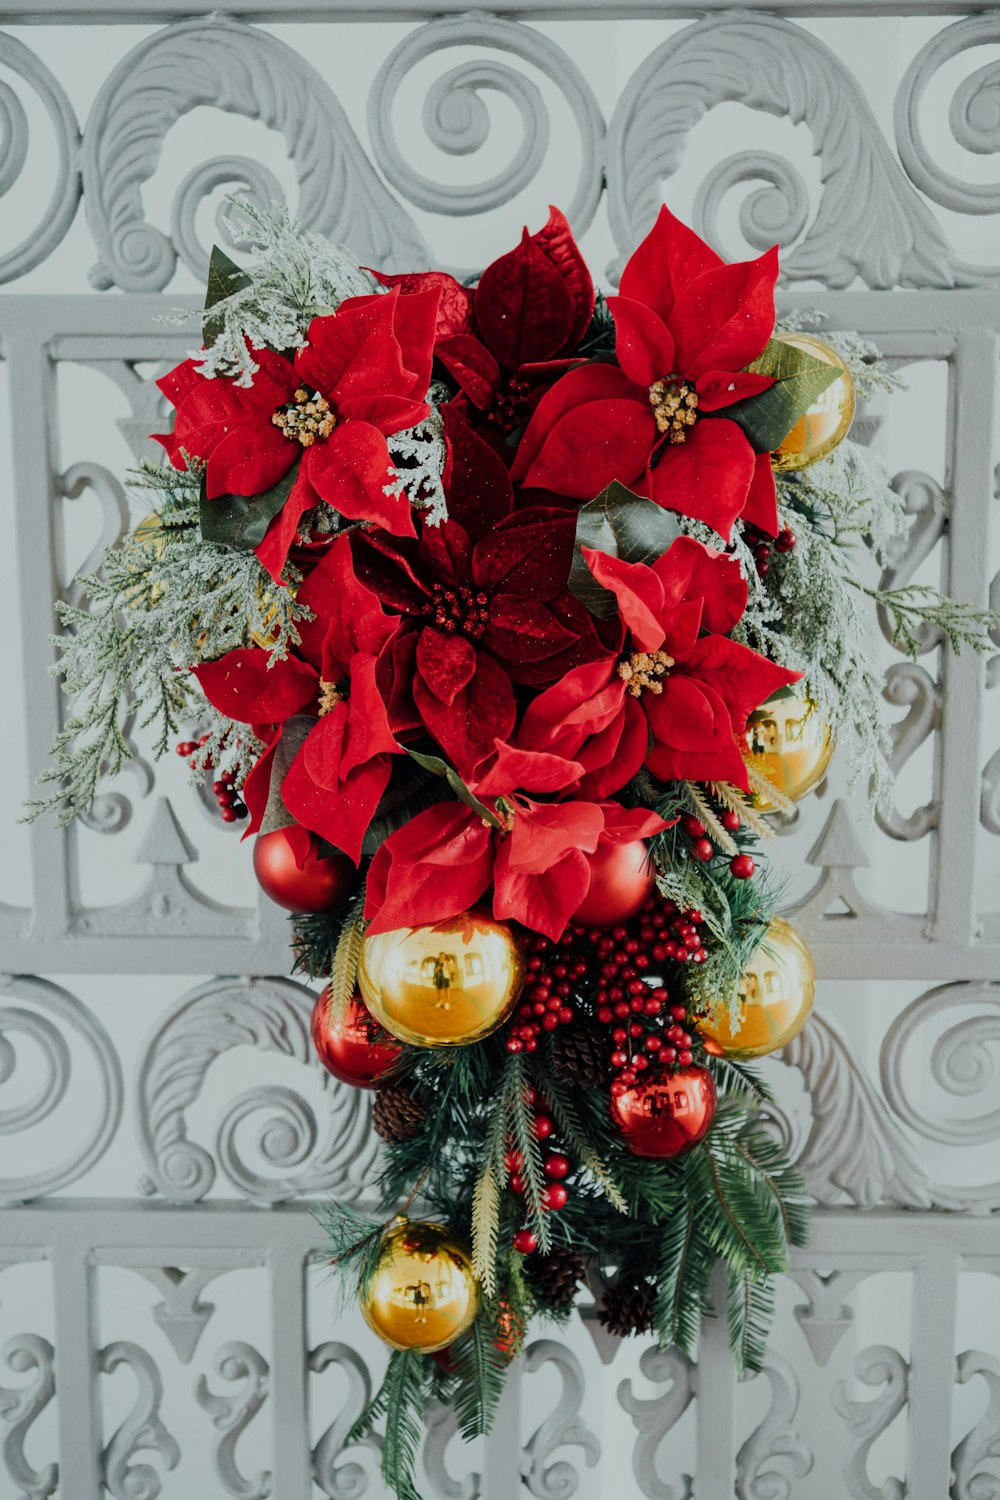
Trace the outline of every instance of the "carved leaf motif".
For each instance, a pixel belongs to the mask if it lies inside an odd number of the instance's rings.
[[[779,1355],[771,1354],[762,1372],[771,1387],[771,1404],[762,1422],[741,1446],[736,1459],[736,1500],[790,1500],[792,1489],[784,1470],[772,1466],[773,1460],[785,1460],[796,1478],[803,1478],[813,1468],[813,1454],[799,1436],[794,1424],[799,1402],[799,1385],[791,1365]]]
[[[299,1195],[336,1191],[343,1198],[357,1201],[368,1184],[379,1143],[370,1130],[370,1102],[363,1092],[337,1082],[318,1065],[308,1036],[313,993],[290,980],[235,979],[214,981],[189,993],[171,1011],[149,1041],[139,1071],[139,1133],[151,1180],[147,1188],[179,1203],[203,1198],[215,1180],[216,1162],[203,1146],[188,1139],[186,1111],[200,1096],[213,1061],[234,1047],[249,1047],[287,1057],[313,1069],[330,1109],[321,1129],[311,1106],[290,1088],[264,1085],[239,1095],[223,1113],[218,1129],[218,1160],[238,1190],[253,1201],[269,1205]],[[282,1175],[258,1172],[245,1161],[236,1130],[250,1115],[266,1115],[257,1133],[257,1148],[270,1168],[285,1169]]]
[[[314,1482],[330,1500],[359,1500],[369,1490],[369,1476],[362,1466],[350,1460],[344,1461],[345,1439],[371,1398],[371,1381],[368,1369],[355,1350],[338,1341],[327,1341],[308,1353],[308,1368],[315,1373],[321,1373],[331,1365],[336,1365],[347,1379],[347,1397],[341,1409],[319,1439],[312,1453],[312,1473]],[[382,1445],[381,1436],[372,1432],[353,1446],[378,1453]]]
[[[44,106],[55,135],[56,171],[52,195],[41,218],[15,247],[0,257],[0,283],[18,279],[43,261],[63,239],[75,217],[81,190],[78,165],[79,129],[71,103],[57,79],[36,54],[8,33],[0,36],[0,66],[24,79]],[[0,195],[7,192],[22,174],[27,161],[29,145],[29,120],[18,98],[4,82],[4,159],[0,182]]]
[[[209,106],[255,119],[283,133],[297,174],[301,197],[294,210],[306,225],[335,241],[348,241],[361,260],[394,271],[429,262],[429,253],[409,217],[376,177],[338,100],[308,61],[274,36],[217,14],[159,30],[132,50],[109,75],[90,113],[82,155],[88,219],[101,257],[90,273],[93,284],[101,290],[117,285],[128,291],[159,291],[170,281],[178,255],[174,243],[145,219],[141,187],[154,173],[167,132],[177,119],[199,106]],[[217,174],[204,180],[205,185],[218,186]]]
[[[959,1355],[957,1367],[958,1382],[965,1384],[979,1375],[989,1390],[987,1408],[978,1422],[957,1445],[952,1456],[954,1478],[950,1493],[953,1500],[997,1500],[1000,1495],[1000,1362],[989,1354],[968,1350]]]
[[[567,1500],[577,1491],[579,1476],[576,1467],[565,1459],[547,1463],[557,1449],[574,1446],[581,1448],[588,1466],[593,1467],[600,1459],[600,1443],[580,1417],[584,1388],[583,1370],[577,1357],[564,1346],[552,1340],[541,1339],[529,1346],[525,1358],[525,1370],[530,1374],[548,1363],[554,1363],[563,1383],[556,1406],[540,1424],[525,1446],[523,1481],[530,1492],[540,1500]]]
[[[648,1379],[659,1384],[669,1383],[669,1390],[649,1401],[635,1396],[630,1378],[621,1382],[617,1392],[619,1404],[631,1417],[638,1434],[633,1451],[632,1465],[635,1478],[641,1492],[651,1500],[691,1500],[693,1478],[686,1474],[678,1476],[678,1484],[665,1483],[657,1472],[657,1457],[660,1446],[686,1410],[695,1395],[696,1370],[689,1358],[676,1348],[665,1350],[652,1346],[643,1351],[639,1363],[640,1372]]]
[[[236,1461],[236,1446],[241,1435],[267,1399],[269,1366],[263,1356],[248,1343],[233,1340],[218,1349],[213,1362],[215,1372],[228,1382],[239,1383],[239,1388],[230,1395],[216,1395],[212,1393],[204,1376],[199,1377],[195,1392],[196,1401],[210,1417],[220,1435],[214,1451],[214,1467],[226,1494],[241,1500],[265,1500],[271,1493],[271,1474],[263,1470],[251,1478],[242,1475]]]
[[[662,197],[662,182],[676,172],[694,126],[715,105],[732,101],[809,126],[821,164],[822,198],[805,238],[782,261],[787,280],[815,279],[832,288],[848,287],[859,275],[870,287],[954,285],[951,250],[937,222],[910,185],[883,138],[859,83],[826,45],[800,27],[773,15],[709,17],[682,31],[654,50],[627,84],[608,131],[609,212],[616,240],[623,255],[650,229]],[[793,239],[805,189],[792,167],[796,190],[790,202],[785,181],[776,178],[770,154],[754,172],[751,153],[742,153],[739,180],[759,176],[773,185],[743,217],[743,231],[757,249]],[[786,207],[786,224],[779,224],[775,208]]]
[[[160,1473],[150,1464],[132,1462],[136,1453],[147,1450],[157,1453],[168,1470],[176,1468],[181,1456],[179,1445],[160,1418],[159,1412],[163,1394],[160,1372],[154,1360],[144,1349],[129,1341],[116,1341],[98,1352],[98,1368],[107,1375],[123,1364],[131,1369],[136,1379],[138,1390],[132,1410],[113,1435],[101,1454],[103,1484],[116,1500],[155,1500],[162,1490]]]
[[[899,1414],[907,1402],[910,1370],[906,1362],[896,1350],[888,1346],[871,1346],[859,1352],[854,1363],[855,1375],[868,1386],[884,1385],[884,1389],[870,1402],[849,1400],[844,1381],[838,1381],[831,1394],[831,1404],[845,1422],[850,1435],[842,1464],[842,1472],[850,1495],[858,1500],[904,1500],[907,1488],[900,1479],[891,1476],[877,1488],[868,1477],[867,1461],[870,1450]]]
[[[0,1387],[0,1421],[7,1429],[0,1434],[0,1453],[9,1475],[22,1491],[22,1500],[47,1500],[58,1488],[58,1465],[53,1462],[36,1471],[25,1455],[25,1439],[34,1421],[52,1399],[55,1389],[55,1380],[53,1368],[54,1350],[47,1340],[35,1334],[21,1334],[9,1340],[4,1347],[3,1356],[8,1367],[17,1374],[35,1374],[28,1384],[14,1388]]]

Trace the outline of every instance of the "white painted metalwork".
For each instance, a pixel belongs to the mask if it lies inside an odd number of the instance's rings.
[[[0,6],[0,254],[0,371],[10,416],[0,429],[1,587],[10,606],[0,678],[0,813],[0,1331],[0,1498],[346,1500],[378,1495],[378,1434],[347,1450],[343,1439],[380,1374],[384,1353],[324,1279],[310,1201],[333,1193],[362,1201],[376,1153],[365,1098],[327,1078],[308,1051],[309,991],[287,974],[287,923],[254,889],[245,852],[175,765],[154,766],[135,723],[133,764],[75,830],[14,821],[65,711],[51,678],[53,601],[134,520],[118,476],[164,419],[150,375],[182,356],[192,336],[156,319],[195,298],[225,186],[288,200],[306,222],[392,269],[436,263],[470,272],[558,200],[610,281],[666,196],[730,257],[782,241],[786,305],[823,306],[834,325],[868,332],[910,381],[911,393],[861,413],[856,432],[888,461],[915,523],[890,577],[939,580],[960,599],[1000,604],[996,511],[1000,189],[985,170],[997,152],[1000,14],[955,0],[746,0],[738,14],[719,1],[506,0],[498,16],[449,0],[371,7],[347,0],[241,0],[238,16],[196,14],[181,0]],[[1000,658],[947,660],[931,635],[914,665],[885,650],[886,696],[896,713],[897,805],[871,826],[838,761],[825,788],[781,829],[790,907],[823,977],[820,1013],[774,1065],[776,1120],[819,1204],[813,1238],[780,1286],[772,1353],[761,1377],[734,1384],[723,1327],[709,1319],[695,1359],[609,1338],[586,1306],[567,1330],[541,1330],[504,1399],[494,1438],[466,1451],[447,1412],[431,1412],[422,1456],[428,1494],[458,1500],[634,1494],[662,1500],[991,1500],[1000,1495],[1000,1098],[995,1069],[1000,1030]]]

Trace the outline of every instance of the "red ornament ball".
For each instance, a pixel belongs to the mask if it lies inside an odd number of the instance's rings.
[[[646,844],[641,839],[629,842],[600,844],[588,857],[591,868],[591,882],[587,894],[574,915],[573,922],[593,927],[606,927],[626,922],[638,914],[654,888],[654,871]]]
[[[717,1096],[713,1077],[703,1066],[692,1066],[652,1080],[642,1080],[612,1097],[610,1105],[611,1119],[621,1134],[627,1148],[637,1156],[658,1159],[672,1159],[692,1148],[705,1137],[715,1117]]]
[[[562,1183],[549,1183],[542,1193],[541,1201],[545,1209],[552,1211],[558,1211],[564,1207],[568,1198],[567,1190]]]
[[[322,1064],[336,1079],[355,1086],[369,1088],[383,1080],[399,1061],[403,1050],[394,1039],[388,1039],[357,994],[343,1008],[333,1005],[328,986],[318,996],[313,1009],[311,1021],[312,1042]]]
[[[560,1180],[566,1177],[570,1170],[570,1164],[568,1158],[561,1153],[553,1153],[543,1160],[543,1171],[546,1177],[553,1180]]]
[[[751,878],[755,870],[755,862],[750,855],[744,853],[734,856],[730,863],[730,869],[734,877],[741,880]]]
[[[519,1253],[526,1255],[533,1253],[538,1247],[537,1235],[529,1228],[522,1228],[515,1233],[512,1243],[515,1250]]]
[[[295,914],[314,914],[333,909],[344,902],[357,884],[357,871],[352,861],[344,854],[321,855],[319,843],[315,836],[294,825],[258,835],[254,843],[253,858],[254,873],[265,894],[278,905]],[[305,858],[299,864],[299,852],[307,839]]]

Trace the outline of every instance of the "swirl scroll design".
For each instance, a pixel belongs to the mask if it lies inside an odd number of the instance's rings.
[[[547,1463],[553,1452],[563,1447],[572,1446],[581,1448],[588,1466],[593,1467],[599,1461],[601,1449],[597,1437],[584,1423],[580,1415],[584,1391],[583,1371],[579,1361],[569,1349],[553,1340],[541,1339],[529,1346],[524,1360],[527,1373],[535,1372],[548,1362],[555,1365],[561,1377],[562,1386],[555,1408],[540,1424],[525,1446],[523,1483],[538,1500],[567,1500],[576,1493],[579,1483],[579,1473],[574,1465],[565,1460]]]
[[[1000,1045],[1000,983],[953,983],[935,988],[912,1002],[896,1019],[881,1049],[880,1068],[884,1094],[895,1113],[921,1137],[960,1148],[988,1144],[1000,1139],[1000,1108],[989,1109],[974,1117],[950,1118],[930,1115],[925,1103],[913,1096],[907,1083],[907,1054],[912,1046],[918,1045],[918,1032],[950,1010],[976,1008],[981,1014],[969,1016],[946,1029],[934,1042],[930,1055],[931,1074],[938,1087],[954,1097],[987,1099],[995,1095],[995,1062],[990,1047]],[[978,1187],[942,1185],[933,1189],[934,1201],[948,1207],[972,1207],[981,1212],[1000,1206],[1000,1181]]]
[[[761,1371],[771,1388],[771,1403],[762,1421],[741,1446],[736,1459],[736,1500],[790,1500],[792,1489],[787,1474],[772,1466],[773,1460],[786,1460],[794,1476],[801,1479],[813,1468],[813,1455],[800,1437],[794,1425],[799,1402],[799,1385],[793,1369],[786,1359],[772,1353]]]
[[[631,1379],[621,1381],[617,1393],[619,1405],[630,1416],[638,1434],[633,1450],[632,1462],[633,1472],[640,1491],[651,1500],[690,1500],[694,1492],[692,1476],[679,1475],[677,1484],[666,1483],[657,1473],[656,1462],[660,1445],[679,1420],[694,1397],[696,1376],[695,1367],[685,1354],[675,1348],[665,1350],[653,1345],[642,1352],[639,1362],[640,1371],[647,1379],[658,1384],[669,1384],[669,1390],[649,1400],[635,1396]]]
[[[322,1130],[308,1102],[288,1087],[264,1085],[241,1094],[224,1111],[218,1129],[218,1161],[229,1180],[250,1201],[267,1205],[302,1195],[333,1192],[353,1202],[360,1198],[368,1186],[379,1143],[370,1130],[370,1105],[363,1092],[337,1082],[319,1065],[308,1038],[313,993],[288,979],[217,979],[188,993],[175,1005],[148,1042],[139,1069],[139,1126],[141,1146],[151,1174],[139,1186],[179,1203],[198,1201],[208,1193],[216,1177],[216,1161],[202,1145],[188,1138],[186,1112],[201,1094],[212,1062],[234,1047],[249,1047],[283,1056],[309,1067],[321,1083],[329,1109]],[[237,1128],[253,1115],[264,1115],[255,1145],[269,1172],[256,1171],[243,1157]]]
[[[50,982],[36,978],[0,976],[0,1086],[9,1081],[17,1069],[17,1052],[9,1037],[15,1032],[28,1037],[42,1055],[45,1076],[32,1097],[18,1105],[0,1112],[0,1136],[20,1132],[50,1117],[65,1098],[71,1082],[73,1057],[66,1035],[74,1036],[92,1057],[98,1072],[97,1086],[91,1091],[97,1118],[88,1134],[78,1120],[70,1136],[75,1148],[61,1163],[18,1177],[0,1177],[0,1205],[21,1203],[56,1191],[83,1176],[103,1155],[116,1131],[122,1112],[123,1083],[120,1063],[108,1033],[93,1013],[71,993]],[[9,1005],[6,997],[18,997],[29,1002],[32,1009]]]
[[[0,65],[25,81],[40,99],[55,131],[57,156],[56,175],[52,193],[44,213],[20,243],[0,257],[0,282],[16,281],[42,262],[61,242],[74,219],[80,199],[80,135],[75,113],[63,88],[37,55],[9,34],[0,34]],[[0,197],[6,194],[20,177],[27,163],[29,147],[28,117],[15,91],[5,82],[0,82]]]
[[[505,168],[475,186],[437,182],[413,170],[400,147],[392,121],[394,101],[407,74],[425,59],[455,47],[493,47],[531,65],[557,85],[571,108],[581,141],[581,171],[566,212],[577,234],[584,232],[594,217],[602,191],[604,120],[592,89],[566,53],[543,34],[513,21],[477,14],[436,20],[407,35],[387,57],[376,78],[369,98],[368,121],[375,159],[391,184],[411,202],[428,211],[452,216],[477,214],[503,205],[531,184],[545,163],[551,126],[545,101],[536,84],[507,64],[482,58],[451,68],[427,93],[423,114],[424,129],[433,146],[451,155],[469,155],[483,148],[490,134],[489,112],[480,95],[482,91],[497,91],[515,107],[522,125],[521,140]]]
[[[368,1369],[355,1350],[338,1341],[326,1341],[308,1353],[308,1369],[317,1375],[333,1364],[342,1371],[347,1380],[347,1395],[341,1410],[319,1439],[312,1453],[312,1480],[329,1500],[358,1500],[369,1491],[369,1476],[360,1464],[344,1459],[345,1441],[354,1423],[368,1404],[371,1396],[371,1381]],[[354,1446],[379,1452],[383,1441],[377,1433],[369,1433]]]
[[[952,1456],[953,1482],[951,1493],[953,1500],[1000,1500],[1000,1479],[995,1468],[1000,1457],[1000,1362],[989,1354],[968,1350],[959,1355],[957,1363],[957,1378],[962,1385],[979,1376],[987,1386],[988,1396],[987,1407],[979,1421],[957,1444]]]
[[[157,1365],[147,1351],[130,1341],[116,1341],[98,1352],[98,1367],[103,1374],[111,1373],[126,1364],[135,1376],[138,1389],[133,1409],[112,1436],[101,1456],[102,1483],[115,1500],[156,1500],[162,1489],[161,1476],[151,1464],[132,1462],[135,1453],[151,1450],[159,1455],[168,1471],[175,1468],[180,1461],[180,1447],[159,1416],[163,1394],[162,1381]]]
[[[265,1500],[271,1493],[271,1473],[263,1470],[251,1478],[242,1475],[236,1461],[236,1446],[240,1437],[267,1399],[269,1367],[263,1356],[252,1346],[242,1341],[233,1341],[223,1345],[217,1350],[213,1363],[215,1371],[225,1381],[240,1385],[231,1395],[217,1395],[212,1393],[204,1376],[199,1377],[194,1398],[211,1419],[220,1436],[215,1447],[214,1466],[226,1494],[241,1500]]]
[[[892,663],[887,672],[883,695],[890,704],[908,708],[906,715],[892,726],[892,748],[887,760],[894,777],[929,736],[940,728],[942,716],[942,696],[938,685],[920,664],[910,662]],[[917,841],[938,826],[940,808],[935,801],[916,807],[909,815],[902,814],[894,804],[887,810],[876,810],[877,824],[891,837],[904,841]]]
[[[430,256],[411,220],[374,174],[343,109],[319,73],[302,56],[274,37],[220,14],[165,27],[137,45],[109,75],[89,115],[83,148],[83,171],[88,219],[101,256],[89,276],[100,291],[116,285],[127,291],[157,291],[166,286],[174,272],[179,247],[189,263],[202,265],[204,254],[192,243],[193,209],[200,196],[221,183],[228,165],[237,181],[247,183],[246,159],[217,158],[184,181],[174,213],[174,228],[182,233],[178,246],[145,218],[141,187],[154,173],[168,129],[185,113],[203,104],[258,120],[284,135],[299,183],[298,217],[309,227],[335,240],[348,240],[362,260],[396,270],[426,262]],[[254,193],[270,191],[271,180],[255,170],[249,183]]]
[[[854,1366],[856,1376],[868,1386],[885,1386],[872,1402],[854,1401],[848,1398],[845,1383],[838,1381],[831,1394],[831,1404],[847,1425],[850,1435],[842,1467],[848,1493],[859,1500],[904,1500],[907,1486],[899,1479],[891,1475],[877,1488],[868,1477],[867,1462],[870,1450],[903,1409],[908,1397],[910,1368],[899,1353],[891,1347],[879,1345],[866,1348],[857,1355]]]
[[[992,11],[979,16],[970,16],[936,33],[918,52],[900,84],[895,101],[895,133],[900,158],[911,181],[933,201],[956,214],[985,215],[1000,212],[1000,182],[979,183],[955,176],[934,159],[925,141],[920,121],[925,98],[936,74],[964,52],[1000,44],[1000,18]],[[997,92],[1000,87],[1000,60],[994,60],[962,79],[952,97],[947,117],[952,135],[959,147],[977,155],[992,155],[1000,151],[997,104]],[[998,283],[1000,268],[957,262],[954,267],[958,284],[966,286]]]
[[[30,1384],[15,1388],[0,1387],[0,1421],[7,1427],[0,1440],[0,1449],[7,1472],[22,1492],[23,1500],[47,1500],[58,1488],[58,1466],[54,1461],[37,1471],[25,1455],[25,1441],[31,1425],[52,1399],[55,1390],[54,1349],[47,1340],[36,1334],[21,1334],[9,1340],[4,1347],[3,1356],[8,1367],[17,1374],[35,1374]]]
[[[443,1500],[478,1500],[481,1493],[481,1475],[471,1472],[459,1481],[449,1473],[446,1464],[446,1451],[449,1444],[458,1433],[458,1423],[454,1408],[440,1401],[430,1400],[425,1415],[426,1434],[422,1451],[423,1464],[435,1492]]]
[[[901,496],[905,514],[913,519],[904,537],[898,538],[890,566],[881,575],[880,588],[887,589],[899,587],[910,581],[920,566],[946,533],[951,504],[950,497],[933,478],[922,471],[908,470],[894,476],[891,487]],[[925,654],[941,643],[943,635],[940,629],[923,622],[916,630],[919,654]],[[892,633],[885,607],[879,606],[878,613],[880,628],[886,640],[891,642]]]
[[[661,183],[675,172],[694,126],[714,105],[734,101],[808,126],[821,162],[822,196],[811,224],[799,244],[782,258],[786,280],[815,279],[832,288],[845,288],[859,276],[870,287],[953,285],[951,253],[944,234],[899,167],[881,133],[859,83],[824,42],[777,15],[709,16],[671,37],[649,55],[627,84],[608,131],[609,212],[616,242],[623,255],[649,230],[662,199]],[[742,154],[716,168],[718,184],[703,187],[699,201],[703,225],[714,239],[712,223],[724,188],[757,176],[769,185],[752,197],[742,219],[751,242],[788,244],[801,227],[804,186],[792,167],[776,168],[774,156]]]
[[[809,1025],[778,1054],[782,1061],[803,1073],[813,1112],[811,1131],[798,1163],[811,1194],[821,1203],[838,1203],[844,1194],[860,1207],[870,1207],[887,1201],[910,1207],[930,1207],[931,1200],[926,1173],[918,1154],[890,1115],[875,1088],[857,1064],[853,1051],[828,1017],[814,1014]]]

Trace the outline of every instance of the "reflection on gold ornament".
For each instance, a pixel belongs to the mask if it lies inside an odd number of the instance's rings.
[[[480,1040],[502,1023],[512,1007],[523,983],[524,963],[521,947],[510,926],[476,910],[432,925],[396,930],[363,938],[357,981],[366,1005],[388,1032],[413,1045],[427,1047],[463,1045]]]
[[[815,702],[793,688],[786,688],[771,697],[750,715],[746,729],[747,758],[749,765],[790,801],[797,802],[820,783],[829,768],[836,745],[836,736],[821,715]],[[773,805],[764,793],[757,792],[753,805],[760,811],[770,811]]]
[[[449,1345],[472,1324],[480,1306],[480,1294],[467,1249],[451,1237],[451,1231],[441,1223],[399,1220],[389,1227],[382,1239],[377,1267],[371,1282],[361,1297],[361,1310],[369,1327],[393,1348],[431,1353]]]
[[[724,1055],[743,1059],[762,1057],[780,1049],[796,1036],[805,1024],[813,1008],[816,974],[811,952],[793,927],[781,918],[775,918],[753,956],[740,983],[741,1007],[738,1024],[732,1028],[725,1008],[716,1016],[699,1018],[697,1024],[701,1036],[720,1046]]]
[[[854,416],[856,400],[853,380],[845,363],[835,350],[813,334],[803,332],[775,333],[775,339],[839,369],[841,373],[825,389],[797,422],[772,455],[772,467],[782,472],[804,469],[829,455],[848,433]]]

